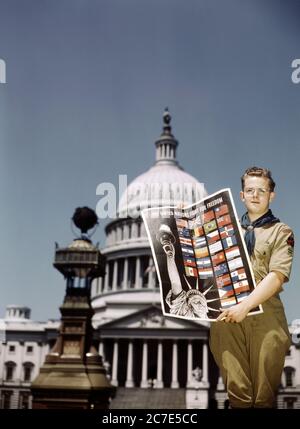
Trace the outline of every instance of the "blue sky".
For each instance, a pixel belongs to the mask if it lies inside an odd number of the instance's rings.
[[[118,183],[118,174],[127,174],[129,182],[154,164],[154,142],[161,133],[163,109],[168,106],[172,115],[173,132],[180,143],[177,154],[183,168],[204,183],[210,194],[224,187],[231,187],[239,214],[244,210],[238,199],[241,172],[250,165],[268,166],[272,171],[277,185],[277,199],[273,205],[273,212],[294,229],[296,238],[295,261],[291,279],[282,296],[289,321],[300,317],[299,258],[297,240],[300,235],[298,186],[299,180],[300,86],[291,82],[292,60],[300,57],[300,3],[295,0],[187,0],[0,0],[0,58],[5,59],[7,70],[7,84],[0,84],[0,229],[1,293],[0,316],[4,314],[6,304],[23,304],[32,308],[32,317],[37,320],[59,317],[58,307],[62,302],[65,286],[62,276],[52,267],[55,240],[62,246],[72,241],[70,219],[76,207],[86,205],[95,208],[99,198],[96,194],[96,186],[102,182]],[[94,239],[104,245],[103,227],[108,221],[102,221]]]

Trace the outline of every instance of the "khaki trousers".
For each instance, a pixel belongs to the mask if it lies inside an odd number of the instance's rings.
[[[282,303],[279,298],[273,297],[263,305],[264,313],[252,316],[248,316],[240,323],[212,322],[210,332],[210,347],[216,362],[220,369],[228,395],[230,403],[233,408],[272,408],[275,404],[277,390],[280,384],[286,354],[291,344],[290,337]]]

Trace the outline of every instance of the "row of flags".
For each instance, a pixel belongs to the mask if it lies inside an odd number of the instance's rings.
[[[234,228],[227,203],[200,214],[195,220],[191,221],[177,217],[176,222],[186,275],[202,279],[215,278],[221,304],[224,309],[240,302],[248,296],[250,292],[250,288],[235,234]]]

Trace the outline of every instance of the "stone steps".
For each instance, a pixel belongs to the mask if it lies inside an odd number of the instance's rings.
[[[185,396],[186,390],[184,389],[173,389],[169,388],[157,389],[129,388],[119,387],[117,390],[116,396],[112,401],[109,408],[112,409],[186,409],[186,404]]]

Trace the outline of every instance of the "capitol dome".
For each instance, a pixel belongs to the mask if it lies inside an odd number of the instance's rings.
[[[175,206],[181,203],[189,205],[198,201],[206,196],[206,191],[203,184],[195,178],[183,170],[176,159],[176,151],[178,143],[171,132],[171,125],[170,127],[171,116],[166,108],[163,116],[164,122],[163,132],[160,137],[156,142],[156,163],[150,169],[133,180],[121,197],[118,209],[118,218],[131,217],[136,218],[144,208],[161,206]]]
[[[145,226],[140,214],[141,210],[148,207],[167,206],[176,206],[180,204],[190,205],[200,200],[206,196],[205,186],[195,178],[183,170],[176,158],[176,151],[178,143],[171,131],[171,116],[166,108],[163,117],[164,122],[162,134],[155,143],[156,149],[156,160],[154,165],[144,173],[138,176],[126,189],[120,200],[116,218],[111,220],[105,227],[106,239],[105,247],[100,251],[106,258],[106,274],[104,278],[95,279],[92,289],[92,303],[95,311],[94,322],[98,326],[118,318],[124,317],[138,309],[147,307],[151,304],[160,305],[160,292],[158,279]]]

